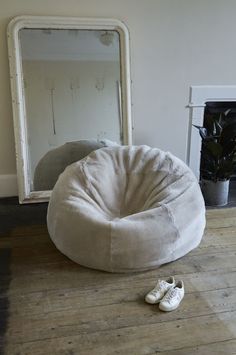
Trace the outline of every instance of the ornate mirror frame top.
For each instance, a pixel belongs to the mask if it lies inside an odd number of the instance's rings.
[[[116,19],[96,18],[50,17],[52,16],[18,16],[11,20],[7,28],[8,45],[12,99],[14,128],[16,152],[17,175],[19,202],[22,203],[45,202],[49,200],[52,191],[30,191],[29,154],[27,139],[27,133],[26,114],[24,90],[21,52],[20,48],[19,31],[26,28],[35,29],[70,29],[93,30],[114,30],[119,33],[120,45],[120,64],[121,86],[121,105],[123,125],[123,144],[128,145],[132,144],[131,100],[130,87],[130,66],[129,43],[129,33],[127,28],[124,23]]]

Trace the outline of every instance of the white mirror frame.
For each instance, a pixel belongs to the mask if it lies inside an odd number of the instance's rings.
[[[123,144],[128,145],[132,145],[131,97],[130,82],[131,84],[130,71],[129,38],[129,33],[127,28],[124,23],[116,19],[96,18],[50,17],[52,16],[18,16],[11,20],[7,30],[11,88],[12,96],[13,116],[16,152],[17,176],[19,199],[19,203],[24,203],[45,202],[49,200],[52,191],[30,191],[30,180],[28,152],[27,133],[26,114],[21,55],[19,39],[19,31],[24,28],[30,28],[45,29],[43,28],[60,29],[103,30],[114,30],[118,32],[120,36],[121,95],[122,105],[123,136]]]

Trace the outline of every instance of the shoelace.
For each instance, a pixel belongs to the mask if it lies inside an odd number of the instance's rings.
[[[166,295],[164,299],[164,301],[166,301],[170,303],[175,296],[179,294],[178,293],[177,289],[173,288],[172,288]]]
[[[166,288],[166,281],[162,280],[158,282],[158,284],[152,292],[151,290],[151,294],[155,296],[160,290],[165,290]]]
[[[166,283],[167,285],[166,281],[162,280],[160,282],[159,280],[159,285],[161,289],[167,288],[166,287]]]

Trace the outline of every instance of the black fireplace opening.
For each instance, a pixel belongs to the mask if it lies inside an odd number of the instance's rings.
[[[226,124],[234,122],[236,122],[236,101],[210,101],[205,103],[204,116],[203,123],[203,127],[207,128],[207,127],[209,123],[209,117],[213,117],[214,119],[219,120],[221,115],[227,113],[227,122]],[[230,179],[229,199],[229,203],[228,206],[231,207],[235,207],[236,205],[236,168],[235,171]],[[202,168],[203,165],[203,157],[201,153],[201,158],[200,162]],[[200,172],[200,174],[200,181],[202,177]],[[201,167],[200,170],[201,172]]]
[[[205,103],[204,117],[203,122],[203,127],[207,128],[207,125],[209,120],[209,116],[214,117],[214,119],[218,120],[220,119],[220,115],[226,113],[227,111],[227,118],[228,122],[236,121],[236,101],[225,101],[215,102],[211,101]],[[236,181],[236,168],[235,171],[232,177],[231,176],[231,180]],[[203,163],[203,158],[201,155],[201,167]]]

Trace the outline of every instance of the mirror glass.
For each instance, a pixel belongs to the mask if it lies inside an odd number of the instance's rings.
[[[27,147],[27,158],[28,180],[30,187],[30,191],[49,190],[47,188],[35,186],[35,172],[39,163],[49,151],[69,143],[84,140],[102,141],[107,140],[122,144],[123,140],[121,98],[120,34],[114,30],[54,29],[21,28],[19,32],[19,38],[21,57],[21,66],[23,77],[23,83],[25,114],[25,123]]]
[[[9,22],[7,31],[14,128],[16,153],[18,193],[20,203],[44,202],[49,200],[53,188],[59,176],[68,165],[83,158],[92,151],[113,144],[132,144],[130,59],[129,54],[129,31],[124,23],[115,19],[42,16],[17,16]]]

